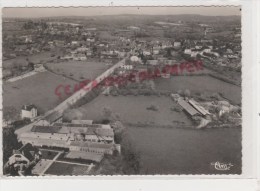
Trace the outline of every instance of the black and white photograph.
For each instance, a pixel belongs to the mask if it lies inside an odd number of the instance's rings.
[[[2,132],[3,176],[85,176],[108,175],[242,175],[242,105],[242,79],[241,6],[214,6],[122,7],[66,7],[2,8]]]

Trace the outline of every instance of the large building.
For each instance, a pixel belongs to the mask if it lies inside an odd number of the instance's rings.
[[[31,131],[22,133],[19,137],[19,141],[20,141],[24,144],[30,143],[34,146],[41,147],[45,146],[55,148],[55,147],[62,148],[69,150],[68,156],[66,157],[73,158],[77,158],[77,157],[98,162],[102,159],[104,154],[112,154],[116,150],[120,153],[120,145],[115,144],[114,139],[114,132],[110,125],[96,124],[90,124],[90,121],[84,121],[76,120],[78,124],[74,123],[55,123],[51,126],[41,126],[37,125],[32,127]]]

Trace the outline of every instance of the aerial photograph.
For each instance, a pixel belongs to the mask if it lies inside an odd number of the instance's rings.
[[[233,175],[242,174],[242,99],[241,6],[200,7],[112,7],[2,8],[2,130],[3,172],[4,176],[84,176],[107,175]]]

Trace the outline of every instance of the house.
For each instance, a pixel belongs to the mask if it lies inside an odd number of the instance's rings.
[[[181,95],[172,93],[171,96],[172,99],[176,102],[179,100],[180,96]]]
[[[191,49],[185,49],[184,52],[186,54],[191,54],[192,50],[191,52]]]
[[[72,40],[71,45],[78,45],[78,41],[73,41]]]
[[[21,112],[21,118],[23,119],[27,118],[32,119],[36,117],[37,115],[37,107],[35,105],[31,104],[29,105],[23,105]]]
[[[147,63],[146,64],[155,66],[159,64],[158,60],[147,60]]]
[[[26,144],[23,146],[18,150],[14,150],[13,153],[13,154],[9,159],[7,163],[8,166],[13,166],[15,170],[17,170],[19,174],[23,172],[29,167],[32,162],[37,162],[39,161],[41,157],[41,153],[38,149],[34,147],[30,144]]]
[[[154,55],[155,53],[155,55],[159,54],[159,53],[161,49],[159,46],[155,46],[157,47],[153,47],[152,51]]]
[[[133,65],[128,64],[124,64],[120,66],[122,68],[126,70],[132,70],[133,69]]]
[[[180,47],[181,46],[181,42],[176,42],[178,41],[174,42],[174,47]]]
[[[87,59],[87,58],[85,54],[79,53],[81,54],[77,54],[73,55],[73,60],[80,61],[88,60]]]

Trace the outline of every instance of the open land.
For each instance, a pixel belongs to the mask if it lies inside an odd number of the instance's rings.
[[[89,166],[84,166],[76,164],[65,163],[61,162],[54,162],[46,172],[46,174],[55,175],[88,175],[88,172]]]
[[[151,125],[160,127],[161,126],[177,126],[176,121],[183,124],[188,125],[192,124],[191,120],[184,114],[186,113],[173,111],[172,112],[171,107],[173,107],[173,101],[168,97],[146,96],[116,96],[118,97],[100,95],[99,97],[79,108],[85,116],[83,117],[89,119],[100,120],[101,114],[104,107],[111,109],[113,113],[119,114],[121,121],[125,124],[132,124],[130,125],[142,124]],[[158,107],[158,111],[147,110],[147,107],[149,107],[153,104]]]
[[[49,110],[53,108],[53,106],[58,104],[62,101],[55,93],[56,87],[60,84],[70,84],[72,85],[76,83],[69,79],[53,74],[49,72],[45,72],[17,81],[8,83],[10,82],[3,83],[3,107],[14,107],[19,112],[23,104],[28,104],[32,103],[37,105],[39,113],[44,113]],[[65,98],[65,94],[63,98]]]
[[[79,81],[86,80],[91,80],[103,72],[108,68],[105,64],[101,62],[87,61],[69,61],[65,62],[53,63],[48,63],[47,66],[49,69],[58,74],[67,76],[74,79]]]

